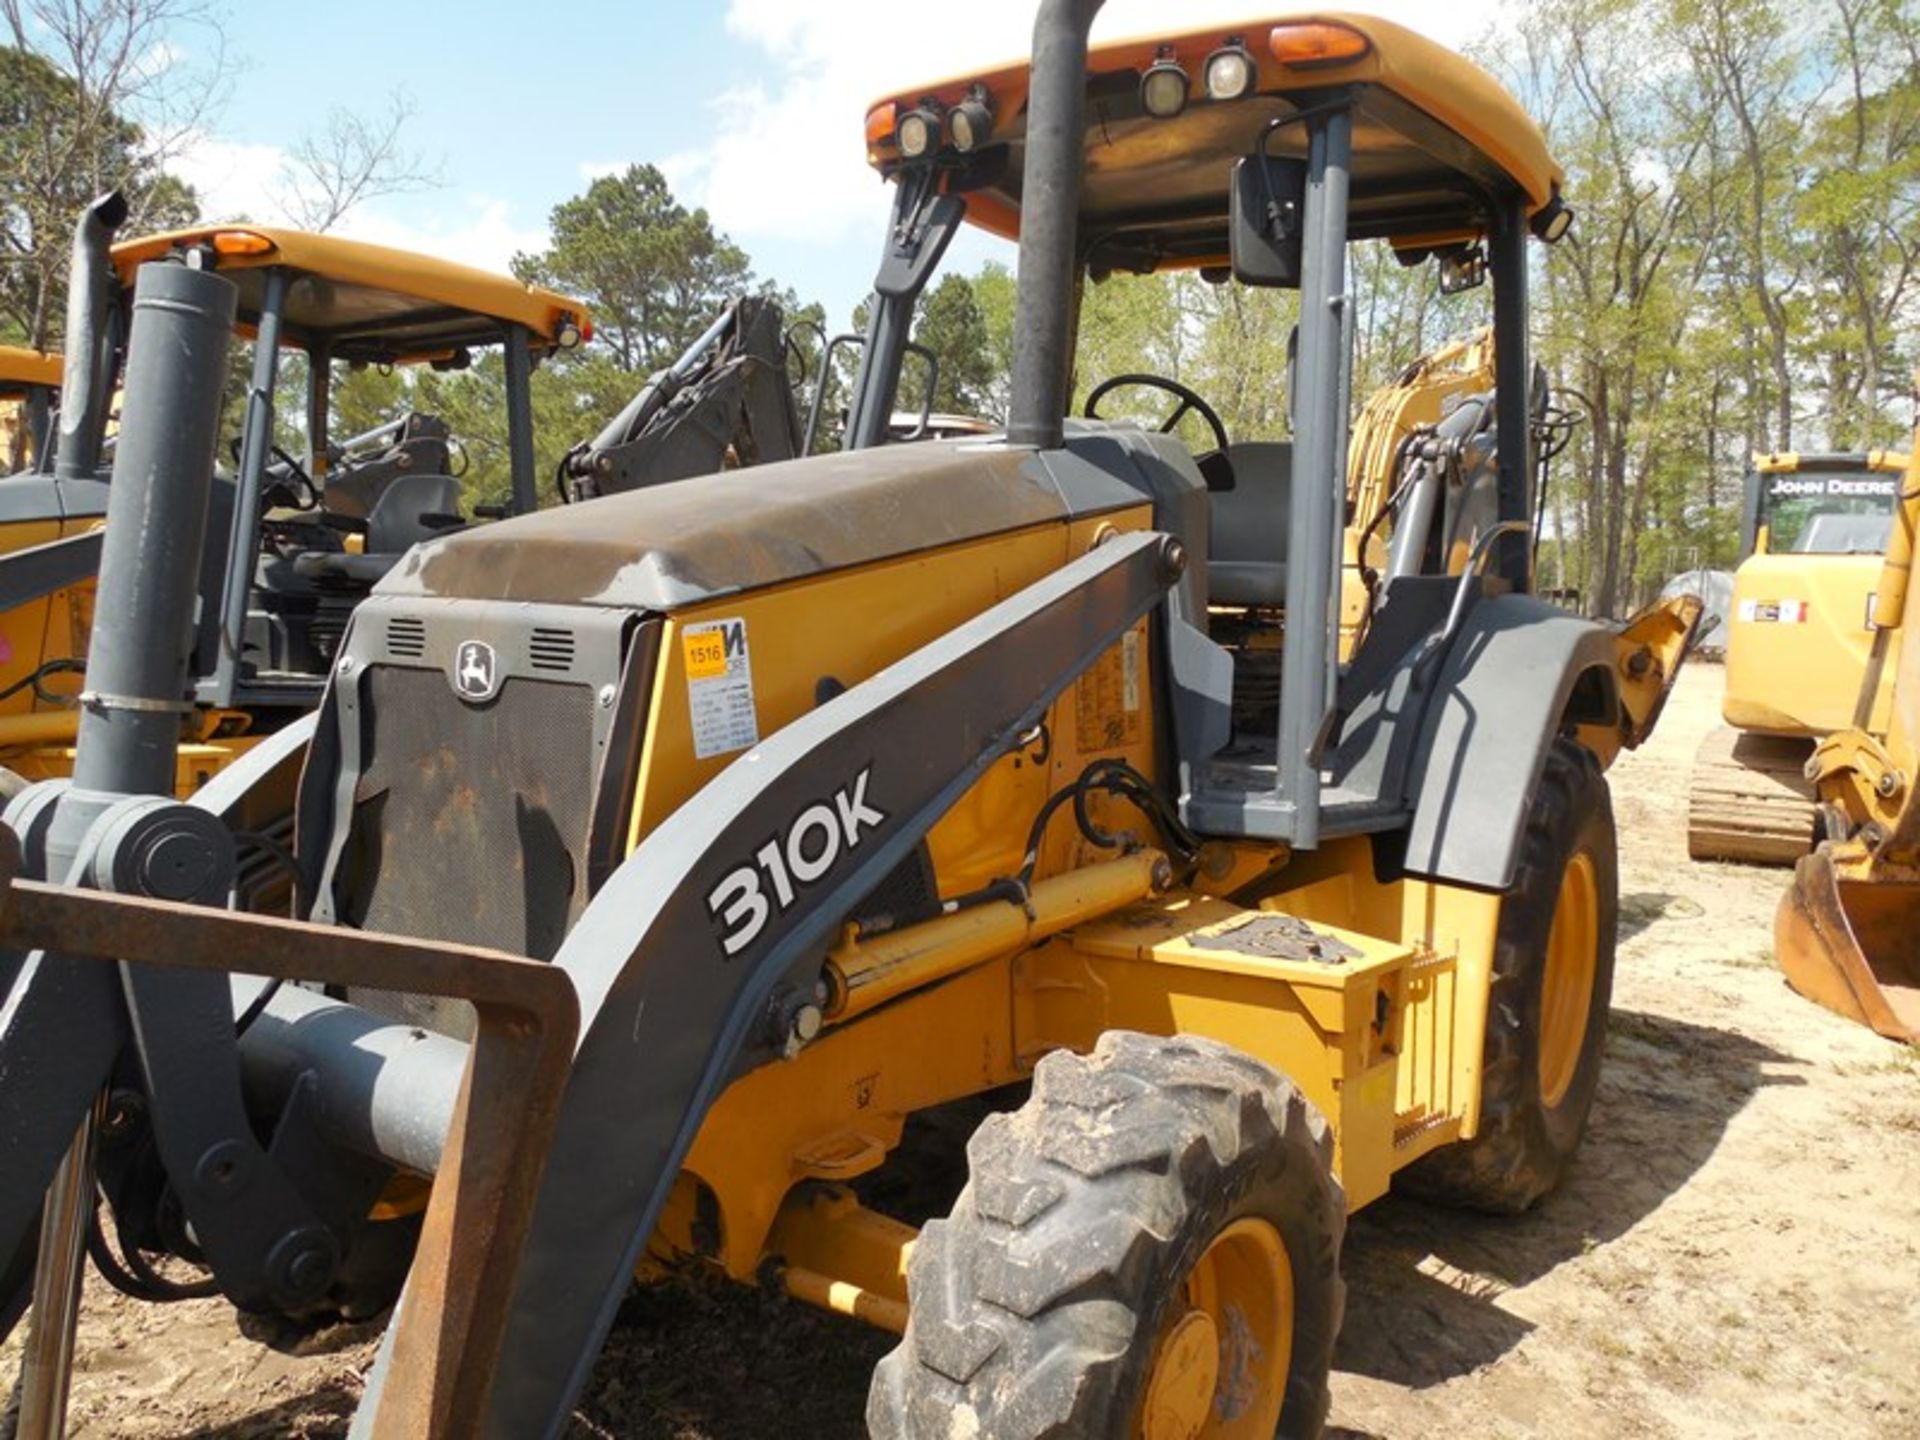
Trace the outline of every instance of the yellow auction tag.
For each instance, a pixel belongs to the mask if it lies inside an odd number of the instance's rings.
[[[720,628],[683,631],[683,653],[688,678],[694,680],[715,678],[727,674],[727,660],[725,634]]]

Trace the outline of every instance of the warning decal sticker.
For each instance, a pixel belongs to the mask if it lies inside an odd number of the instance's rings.
[[[1137,628],[1126,633],[1120,643],[1105,653],[1079,680],[1075,689],[1076,740],[1082,753],[1119,748],[1139,743],[1143,732],[1142,685],[1143,633]]]
[[[1738,616],[1740,621],[1751,623],[1776,623],[1799,624],[1808,622],[1811,608],[1807,602],[1796,599],[1787,599],[1779,601],[1757,601],[1749,599],[1740,602]]]
[[[759,740],[746,625],[742,617],[691,624],[682,631],[682,645],[690,705],[694,748],[697,758],[704,759],[750,748]]]

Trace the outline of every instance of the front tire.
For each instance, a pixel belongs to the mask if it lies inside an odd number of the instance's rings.
[[[1584,1136],[1600,1075],[1613,980],[1618,904],[1616,836],[1607,783],[1592,753],[1563,738],[1554,743],[1534,796],[1514,879],[1503,900],[1496,938],[1483,1058],[1480,1121],[1476,1137],[1444,1147],[1408,1167],[1395,1183],[1414,1195],[1459,1207],[1509,1214],[1525,1211],[1562,1182]]]
[[[1039,1062],[1029,1103],[1016,1113],[988,1118],[969,1143],[970,1177],[949,1218],[926,1225],[909,1266],[910,1319],[903,1341],[877,1366],[868,1404],[868,1426],[875,1437],[1040,1440],[1044,1437],[1139,1437],[1143,1440],[1259,1440],[1320,1434],[1328,1408],[1327,1379],[1344,1300],[1337,1268],[1345,1201],[1331,1174],[1331,1136],[1325,1122],[1292,1084],[1240,1052],[1207,1040],[1110,1032],[1090,1057],[1057,1052]]]

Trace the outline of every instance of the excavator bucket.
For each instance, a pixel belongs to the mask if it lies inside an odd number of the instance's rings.
[[[1775,953],[1791,985],[1809,999],[1897,1041],[1920,1045],[1920,924],[1920,880],[1847,880],[1835,866],[1829,846],[1823,845],[1797,863],[1794,882],[1780,904],[1775,923]]]

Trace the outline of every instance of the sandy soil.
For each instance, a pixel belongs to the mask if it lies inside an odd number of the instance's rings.
[[[1771,923],[1786,872],[1687,861],[1684,838],[1686,774],[1697,743],[1717,722],[1722,671],[1706,665],[1688,668],[1652,741],[1610,772],[1622,845],[1622,927],[1607,1064],[1580,1165],[1564,1190],[1519,1221],[1464,1217],[1392,1199],[1355,1217],[1345,1255],[1350,1307],[1336,1362],[1336,1436],[1920,1436],[1920,1382],[1910,1349],[1920,1309],[1920,1057],[1805,1002],[1787,988],[1771,961]]]
[[[1770,928],[1784,873],[1687,862],[1683,843],[1685,776],[1695,745],[1717,719],[1720,673],[1690,668],[1648,749],[1623,759],[1611,776],[1622,837],[1622,933],[1609,1056],[1588,1141],[1571,1184],[1527,1218],[1489,1221],[1389,1199],[1354,1218],[1345,1255],[1350,1307],[1338,1354],[1332,1436],[1352,1440],[1470,1434],[1508,1437],[1920,1435],[1920,1376],[1911,1357],[1920,1304],[1920,1058],[1797,999],[1770,964]],[[867,1369],[890,1342],[868,1330],[751,1292],[721,1290],[636,1296],[622,1317],[574,1430],[580,1436],[689,1440],[859,1436]],[[310,1338],[293,1354],[239,1337],[229,1311],[213,1303],[140,1310],[90,1280],[71,1430],[81,1440],[342,1435],[373,1343],[367,1326]],[[0,1352],[0,1376],[14,1369],[18,1344]]]

